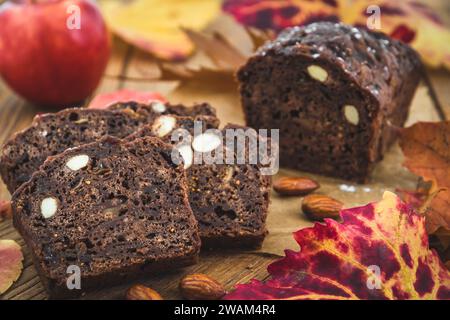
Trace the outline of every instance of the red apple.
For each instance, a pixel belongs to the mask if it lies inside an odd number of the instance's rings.
[[[31,102],[44,105],[63,107],[81,102],[91,94],[98,85],[106,67],[110,53],[110,38],[104,21],[95,3],[89,0],[18,0],[7,2],[0,6],[0,74],[9,86],[19,94]]]

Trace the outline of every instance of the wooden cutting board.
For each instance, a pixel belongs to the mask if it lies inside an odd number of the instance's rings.
[[[267,265],[281,256],[286,248],[298,250],[298,246],[292,238],[292,232],[311,225],[300,211],[301,197],[281,198],[272,193],[272,202],[269,209],[268,222],[269,234],[260,250],[249,252],[234,251],[228,252],[203,252],[197,265],[181,270],[171,270],[166,274],[150,275],[139,282],[149,285],[161,293],[164,298],[171,299],[180,298],[177,288],[179,281],[184,274],[196,272],[206,273],[222,282],[229,289],[239,282],[246,282],[252,278],[265,279],[268,275],[266,271]],[[176,81],[138,80],[156,78],[159,72],[154,63],[148,56],[119,41],[115,41],[114,53],[104,79],[97,92],[107,92],[123,88],[162,92],[170,101],[188,103],[207,101],[217,108],[218,114],[223,125],[228,122],[243,123],[243,114],[240,106],[236,83],[231,76],[211,76],[181,83]],[[347,207],[365,204],[369,202],[379,200],[384,190],[393,190],[397,188],[414,188],[418,180],[401,166],[402,156],[398,146],[394,146],[376,168],[370,183],[363,185],[356,185],[340,180],[287,170],[280,170],[278,176],[291,175],[303,175],[315,178],[322,185],[320,192],[336,198],[344,202]],[[36,113],[50,111],[33,106],[14,95],[4,84],[0,82],[0,146],[16,131],[28,126]],[[0,222],[0,239],[14,239],[21,245],[25,256],[24,270],[19,279],[0,299],[43,299],[47,298],[31,260],[30,253],[24,242],[12,226],[11,221]],[[414,99],[408,124],[420,121],[437,121],[442,120],[428,94],[429,87],[422,85],[418,90]],[[444,71],[430,71],[432,85],[442,103],[448,103],[449,99],[448,85],[450,80],[450,75]],[[122,298],[129,283],[91,293],[82,298],[91,299]],[[0,199],[9,199],[10,196],[4,185],[0,182]],[[444,104],[444,113],[450,116],[450,106]]]

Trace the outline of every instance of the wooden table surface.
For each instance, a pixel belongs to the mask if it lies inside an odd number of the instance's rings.
[[[280,198],[274,197],[269,214],[269,229],[271,233],[262,250],[251,252],[205,252],[201,254],[200,262],[196,265],[182,270],[172,271],[164,275],[150,275],[140,282],[149,285],[160,292],[167,299],[180,298],[177,288],[179,280],[184,274],[196,272],[206,273],[223,282],[228,289],[240,282],[246,282],[252,278],[265,279],[267,275],[266,268],[269,263],[280,257],[285,241],[290,241],[290,232],[309,223],[297,218],[297,214],[293,212],[293,225],[289,228],[280,227],[277,217],[289,210],[297,210],[298,204],[297,200],[290,200],[281,204]],[[147,82],[124,80],[137,76],[147,76],[155,71],[144,54],[119,41],[115,46],[112,58],[98,92],[107,92],[122,88],[130,88],[153,91],[162,91],[173,101],[191,102],[204,100],[213,102],[218,109],[219,117],[223,120],[242,123],[243,120],[235,85],[232,81],[194,83],[188,83],[172,91],[175,85],[172,81],[155,81]],[[50,111],[28,103],[14,94],[0,80],[0,146],[4,143],[13,133],[29,125],[35,114]],[[25,256],[23,273],[18,280],[0,299],[43,299],[47,298],[31,260],[29,251],[22,239],[12,226],[11,221],[0,222],[0,239],[14,239],[21,245]],[[429,70],[431,84],[443,108],[443,115],[438,112],[430,100],[423,102],[428,98],[426,91],[430,88],[422,87],[422,91],[416,98],[414,112],[422,114],[415,121],[429,118],[436,121],[450,118],[450,73],[443,70]],[[92,293],[83,298],[121,298],[129,284],[124,284],[120,286]],[[381,173],[375,173],[382,178],[375,180],[380,189],[396,187],[392,183],[390,186],[382,176],[390,176],[380,168]],[[320,178],[326,190],[332,192],[341,181],[324,178]],[[0,199],[9,199],[10,196],[4,185],[0,182]],[[414,184],[414,179],[408,176],[409,184]],[[288,245],[295,248],[295,242]],[[290,174],[288,170],[280,174]],[[385,161],[390,162],[389,155]],[[360,202],[367,201],[361,197]]]

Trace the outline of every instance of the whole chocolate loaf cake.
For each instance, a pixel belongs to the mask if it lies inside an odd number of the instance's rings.
[[[248,125],[255,128],[280,128],[280,163],[284,166],[365,183],[376,163],[395,139],[394,126],[403,126],[407,117],[410,103],[421,76],[422,68],[418,55],[410,47],[383,34],[329,22],[321,22],[302,27],[296,27],[283,31],[277,39],[262,46],[238,72],[241,99]]]
[[[111,137],[106,137],[96,142],[72,149],[48,158],[37,172],[13,194],[12,201],[14,224],[31,250],[36,268],[46,288],[53,298],[80,294],[93,288],[125,281],[138,276],[191,264],[196,261],[200,246],[197,223],[188,202],[186,176],[182,165],[175,165],[171,159],[172,147],[153,137],[140,138],[129,142]],[[80,290],[67,288],[68,277],[77,267],[81,273]]]
[[[149,105],[143,105],[134,103],[112,105],[108,110],[84,109],[78,108],[66,109],[56,113],[41,115],[36,117],[30,127],[12,137],[3,147],[0,160],[0,173],[11,194],[23,183],[27,181],[45,160],[49,156],[55,155],[62,152],[68,148],[79,146],[83,144],[95,141],[106,135],[123,138],[133,133],[144,125],[150,123],[162,114],[170,113],[184,115],[215,114],[214,109],[206,104],[195,105],[190,107],[157,103]]]

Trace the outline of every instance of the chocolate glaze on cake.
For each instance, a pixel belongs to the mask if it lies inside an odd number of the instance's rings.
[[[409,106],[421,76],[422,68],[418,55],[407,45],[381,34],[331,22],[321,22],[302,27],[296,27],[283,31],[277,39],[262,46],[238,72],[241,98],[248,126],[256,128],[280,128],[280,162],[284,166],[361,182],[366,181],[376,162],[380,160],[395,138],[394,127],[403,125],[408,114]]]

